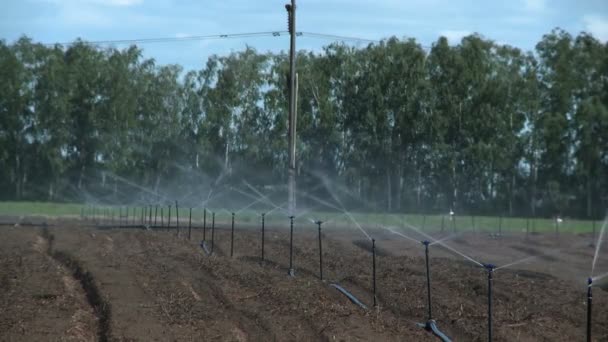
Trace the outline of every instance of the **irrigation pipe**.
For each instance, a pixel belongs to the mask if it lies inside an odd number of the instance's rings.
[[[207,247],[206,243],[205,241],[201,241],[200,245],[201,247],[207,255],[210,255],[211,254]]]
[[[330,286],[335,288],[340,292],[346,296],[351,302],[357,305],[363,309],[366,310],[368,309],[367,306],[360,301],[353,295],[345,289],[338,284],[334,283],[333,282]]]
[[[430,331],[436,336],[444,342],[451,342],[451,339],[441,331],[439,329],[436,324],[435,320],[429,320],[426,324],[425,328]]]

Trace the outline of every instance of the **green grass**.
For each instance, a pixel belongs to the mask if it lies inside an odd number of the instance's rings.
[[[555,221],[551,219],[537,218],[528,220],[524,218],[510,217],[476,216],[457,216],[453,222],[448,215],[435,215],[404,214],[352,213],[353,219],[364,228],[371,228],[383,226],[404,227],[406,223],[427,231],[441,231],[442,227],[445,232],[460,231],[476,231],[497,233],[499,229],[503,232],[525,232],[528,225],[530,232],[555,232]],[[13,215],[17,216],[38,215],[57,217],[79,217],[82,211],[91,215],[90,207],[85,205],[72,203],[30,202],[9,202],[0,202],[0,215]],[[356,227],[355,223],[344,214],[324,212],[310,212],[304,216],[296,219],[295,223],[299,228],[310,224],[311,228],[316,227],[311,220],[321,220],[327,223],[326,227],[330,226],[341,227]],[[583,233],[593,231],[593,224],[598,232],[603,222],[587,220],[566,219],[559,226],[559,232]],[[252,210],[245,210],[237,213],[235,221],[239,223],[259,224],[261,220],[260,213]],[[284,213],[275,211],[264,218],[268,226],[282,225],[288,226],[289,220]],[[211,208],[207,213],[207,223],[211,222],[211,211],[216,211],[216,223],[225,224],[231,222],[231,213],[225,209]],[[97,208],[97,216],[102,217],[102,210],[107,214],[117,217],[126,213],[126,207],[109,206]],[[195,208],[192,212],[193,223],[200,224],[203,219],[203,209]],[[189,216],[189,208],[180,208],[180,222]],[[136,218],[141,219],[142,207],[136,207],[135,212]],[[163,215],[166,222],[168,207],[163,207]],[[172,222],[175,218],[175,207],[171,210]],[[157,222],[160,223],[160,206],[157,212]],[[129,211],[129,216],[133,218],[133,207]],[[146,218],[150,213],[146,211]],[[154,217],[154,208],[151,216]]]

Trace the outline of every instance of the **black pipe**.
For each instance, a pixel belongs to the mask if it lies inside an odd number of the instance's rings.
[[[158,205],[155,205],[154,218],[154,225],[156,228],[157,224],[157,217],[158,209]]]
[[[168,212],[167,227],[167,231],[170,231],[171,213],[171,207],[173,206],[169,205],[168,206]]]
[[[188,235],[188,240],[191,240],[191,230],[192,224],[191,226],[192,216],[192,208],[190,208],[189,213],[189,218]]]
[[[425,247],[425,251],[426,271],[427,285],[428,317],[428,321],[432,320],[432,307],[431,292],[430,277],[429,256],[429,246],[430,242],[426,240],[422,242]]]
[[[488,270],[488,341],[491,342],[492,340],[492,289],[493,277],[493,273],[495,269],[495,266],[491,264],[487,264],[483,266]]]
[[[149,213],[148,222],[148,226],[152,226],[152,207],[150,204],[148,212]]]
[[[233,211],[232,215],[231,224],[231,238],[230,257],[233,257],[234,245],[234,228],[235,214]]]
[[[502,213],[499,217],[499,229],[498,236],[502,236],[502,224],[503,218]]]
[[[376,256],[375,239],[372,239],[372,249],[373,269],[373,304],[375,308],[377,306],[376,285]]]
[[[141,224],[143,227],[144,223],[145,211],[146,207],[145,206],[141,208]]]
[[[323,281],[323,268],[322,249],[322,240],[321,229],[322,221],[317,221],[318,229],[319,252],[319,264],[320,276],[320,280]]]
[[[206,239],[206,212],[207,212],[206,208],[204,208],[203,215],[203,241],[207,240]]]
[[[591,342],[592,319],[592,278],[588,278],[587,300],[587,342]]]
[[[160,224],[161,228],[164,227],[164,215],[163,211],[164,209],[162,206],[160,209],[161,226]]]
[[[176,199],[175,203],[176,209],[176,234],[179,238],[179,215],[178,206],[178,202]]]
[[[212,212],[212,219],[211,236],[211,254],[213,254],[214,248],[214,239],[215,221],[215,212]]]
[[[295,274],[293,267],[293,224],[294,216],[290,216],[290,252],[289,269],[288,274],[293,277]]]
[[[127,205],[126,210],[126,214],[125,225],[128,226],[129,224],[129,208]]]
[[[595,242],[596,228],[596,223],[594,217],[592,220],[592,239],[591,246],[594,246]]]
[[[264,261],[264,253],[265,235],[265,213],[262,213],[262,232],[261,251],[261,260]]]
[[[473,231],[475,231],[475,216],[473,215],[471,215],[471,219],[472,227]]]

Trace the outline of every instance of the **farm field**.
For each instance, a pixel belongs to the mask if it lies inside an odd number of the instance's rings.
[[[230,226],[222,222],[217,224],[214,234],[214,253],[208,256],[199,245],[204,236],[201,229],[192,229],[190,241],[186,230],[152,228],[110,228],[76,220],[56,219],[46,225],[31,218],[30,225],[4,226],[0,228],[0,302],[5,309],[0,314],[0,339],[13,341],[52,340],[164,341],[168,340],[243,341],[293,340],[430,341],[438,338],[416,325],[427,320],[426,281],[423,246],[383,229],[364,227],[376,240],[377,286],[377,307],[373,306],[371,242],[356,230],[328,224],[323,230],[323,282],[319,278],[318,230],[303,224],[295,224],[293,256],[294,277],[289,277],[289,230],[287,225],[267,225],[265,233],[265,261],[261,262],[261,234],[254,223],[236,225],[234,239],[234,255],[230,257]],[[436,240],[447,236],[449,246],[482,262],[492,262],[498,266],[529,257],[533,259],[494,272],[493,319],[494,341],[579,340],[585,335],[586,283],[594,253],[589,234],[562,233],[558,237],[551,233],[522,234],[513,232],[500,237],[482,232],[468,231],[456,235],[431,233]],[[454,340],[483,341],[487,339],[487,282],[486,271],[438,244],[430,247],[430,260],[433,314],[439,328]],[[608,294],[599,285],[594,290],[593,332],[595,341],[608,340]],[[342,285],[369,308],[364,311],[332,287],[333,282]],[[608,259],[604,254],[597,263],[605,269]],[[208,228],[204,234],[210,247]]]

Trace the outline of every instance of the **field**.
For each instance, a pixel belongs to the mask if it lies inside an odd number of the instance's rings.
[[[376,240],[377,286],[377,306],[373,307],[373,287],[371,243],[359,230],[339,220],[323,226],[323,282],[319,277],[319,253],[317,229],[311,222],[296,220],[293,254],[294,277],[289,277],[289,228],[287,219],[269,220],[265,232],[265,260],[261,261],[261,234],[256,216],[236,222],[234,237],[234,255],[230,257],[231,233],[228,213],[224,212],[217,221],[214,233],[214,253],[209,255],[199,246],[203,236],[198,213],[194,212],[195,226],[188,240],[187,221],[180,212],[180,229],[150,228],[135,223],[131,228],[109,227],[109,221],[54,218],[3,216],[0,228],[0,340],[21,341],[41,340],[178,341],[308,341],[312,340],[375,341],[429,341],[438,339],[416,324],[427,321],[426,275],[423,246],[365,221],[361,216],[362,228]],[[504,219],[504,234],[500,236],[470,227],[458,221],[455,235],[446,223],[444,234],[431,223],[425,229],[436,239],[446,238],[451,248],[482,261],[502,265],[528,257],[533,259],[494,272],[493,315],[494,341],[570,341],[584,339],[586,319],[586,282],[595,250],[589,246],[593,238],[581,228],[563,229],[558,236],[549,227],[527,235]],[[439,328],[454,340],[487,341],[487,271],[438,244],[430,247],[430,260],[433,315]],[[599,286],[594,288],[593,324],[594,340],[608,340],[608,293]],[[329,284],[341,285],[366,305],[368,309],[359,308]],[[597,267],[606,272],[608,257],[602,252]],[[80,207],[74,206],[76,212],[65,209],[64,215],[80,216]],[[406,217],[407,221],[418,226],[417,217]],[[208,228],[205,232],[206,246],[211,247]],[[401,228],[396,231],[410,236],[411,231]]]

